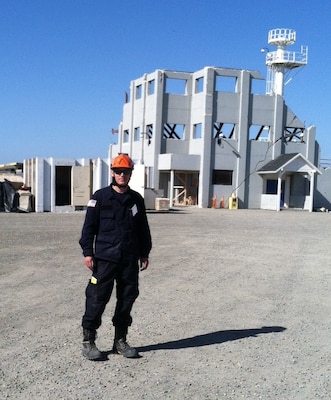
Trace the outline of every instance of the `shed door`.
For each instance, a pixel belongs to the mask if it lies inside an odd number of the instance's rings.
[[[72,169],[73,194],[72,199],[73,200],[72,205],[75,206],[86,206],[90,198],[91,194],[91,170],[89,166],[73,166]]]

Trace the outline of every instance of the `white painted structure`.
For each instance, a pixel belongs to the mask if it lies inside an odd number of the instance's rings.
[[[159,69],[132,81],[123,110],[123,117],[118,129],[118,143],[110,145],[108,159],[85,159],[73,160],[52,158],[24,160],[24,181],[26,186],[31,186],[31,191],[35,198],[35,211],[69,211],[85,207],[92,192],[110,183],[110,160],[119,153],[128,153],[136,163],[130,186],[143,195],[149,209],[154,207],[156,197],[168,197],[170,205],[191,204],[201,207],[220,206],[228,207],[230,202],[242,208],[259,208],[279,211],[283,208],[294,208],[312,211],[314,207],[314,195],[317,194],[319,207],[326,203],[331,206],[330,190],[326,187],[329,182],[330,170],[324,175],[319,188],[317,176],[322,174],[318,168],[320,151],[314,126],[307,127],[287,105],[283,96],[285,72],[307,64],[308,48],[303,46],[300,53],[287,51],[286,47],[295,43],[296,33],[290,29],[274,29],[269,32],[268,43],[277,46],[277,51],[267,53],[266,62],[268,67],[267,94],[254,93],[254,82],[263,78],[258,71],[243,70],[208,66],[196,72],[184,72]]]
[[[296,33],[293,29],[281,28],[269,30],[268,37],[268,44],[277,46],[277,50],[266,53],[267,77],[267,82],[266,93],[270,95],[276,94],[282,96],[284,92],[284,80],[285,74],[295,68],[301,67],[306,65],[308,61],[308,46],[301,46],[301,52],[292,52],[287,50],[287,46],[294,44],[296,40]],[[262,49],[263,51],[267,49]]]
[[[39,212],[66,212],[85,208],[92,192],[101,187],[109,184],[109,166],[108,162],[99,158],[94,160],[86,159],[71,159],[49,158],[36,158],[32,159],[24,160],[23,169],[23,179],[26,186],[31,187],[31,192],[34,197],[34,211]]]
[[[119,143],[110,145],[109,153],[111,158],[120,152],[127,153],[140,165],[144,166],[144,177],[140,184],[146,188],[162,189],[172,205],[178,202],[196,204],[200,207],[210,207],[212,198],[217,198],[217,206],[222,198],[226,207],[228,198],[234,193],[240,208],[264,208],[280,210],[280,190],[287,190],[287,208],[313,209],[313,193],[309,188],[314,188],[315,175],[321,173],[318,169],[319,146],[315,139],[315,126],[306,127],[286,104],[284,98],[276,93],[267,95],[255,94],[252,89],[254,81],[263,79],[259,72],[215,67],[206,67],[194,73],[164,70],[157,70],[131,82],[130,95],[123,108],[123,119],[119,126]],[[276,171],[258,172],[262,167],[273,160],[278,160],[285,154],[300,155],[300,159],[305,165],[305,175],[293,161],[291,171],[284,170],[285,165],[281,167],[284,172],[279,178]],[[274,181],[278,190],[274,194]]]

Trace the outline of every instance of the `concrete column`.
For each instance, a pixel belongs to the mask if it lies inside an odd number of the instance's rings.
[[[249,72],[245,71],[241,71],[239,81],[238,83],[240,96],[239,102],[238,127],[238,151],[240,155],[236,160],[237,168],[234,187],[236,188],[235,193],[236,197],[243,202],[247,207],[246,194],[246,189],[245,191],[246,184],[245,180],[249,173],[249,169],[250,167],[247,159],[249,134],[250,90],[250,82],[251,76]]]
[[[272,132],[272,142],[275,144],[271,147],[272,149],[272,158],[273,160],[282,154],[283,139],[284,127],[284,100],[280,95],[275,95],[274,98],[275,98],[274,109]]]
[[[161,70],[157,70],[155,76],[155,85],[154,89],[155,105],[155,109],[153,125],[153,139],[151,143],[153,155],[152,158],[154,161],[154,167],[151,171],[150,185],[155,188],[159,188],[159,178],[160,172],[158,168],[158,155],[162,153],[162,146],[163,124],[163,107],[165,92],[164,88],[165,86],[165,73]]]
[[[314,189],[315,177],[315,173],[313,172],[311,172],[309,173],[310,177],[310,197],[309,208],[309,212],[312,212],[313,210],[313,205]]]
[[[276,211],[279,212],[280,210],[281,193],[281,187],[282,179],[282,175],[279,175],[278,178],[277,192],[277,196]]]
[[[35,171],[35,212],[43,212],[45,211],[44,204],[44,176],[43,159],[39,158],[36,158],[34,163],[32,167]]]
[[[169,199],[170,207],[174,206],[173,205],[173,201],[174,195],[173,197],[174,189],[174,170],[171,170],[170,173],[170,188]]]
[[[50,185],[50,191],[51,195],[50,200],[50,206],[51,212],[55,212],[56,208],[55,203],[56,205],[56,170],[55,161],[53,157],[52,159],[51,157],[50,162],[51,171],[50,182],[47,183]]]
[[[284,192],[285,191],[284,201],[284,205],[288,208],[289,207],[290,197],[291,180],[291,176],[289,174],[288,176],[286,176]]]
[[[97,158],[92,161],[93,167],[93,171],[95,174],[95,180],[93,180],[93,187],[92,191],[94,192],[99,189],[102,188],[102,162],[101,158]]]
[[[203,147],[201,154],[200,163],[199,185],[198,194],[198,203],[199,207],[206,208],[209,206],[210,194],[211,170],[213,167],[211,164],[212,136],[213,128],[212,130],[213,118],[213,106],[215,93],[214,91],[215,69],[207,67],[204,74],[205,89],[205,98],[202,133]]]
[[[134,137],[134,115],[135,109],[136,93],[135,89],[136,89],[135,85],[135,81],[132,81],[131,84],[131,90],[130,88],[131,94],[131,105],[130,122],[130,126],[129,145],[129,156],[132,157],[132,148]]]
[[[306,131],[304,136],[306,143],[306,152],[305,157],[311,162],[316,165],[318,165],[319,160],[316,160],[315,157],[316,137],[316,127],[314,126],[310,126]]]

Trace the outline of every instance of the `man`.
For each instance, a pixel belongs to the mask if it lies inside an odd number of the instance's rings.
[[[81,237],[79,243],[83,251],[85,265],[93,272],[86,290],[86,302],[85,313],[82,319],[83,335],[83,356],[90,360],[97,360],[102,359],[102,355],[95,343],[96,333],[101,324],[102,315],[110,299],[115,281],[117,301],[112,321],[115,328],[115,335],[113,347],[113,352],[129,358],[135,358],[139,356],[138,351],[127,343],[127,331],[132,322],[131,312],[132,307],[139,293],[138,288],[139,265],[141,270],[147,269],[149,262],[148,258],[152,245],[150,231],[147,219],[144,201],[141,195],[128,187],[133,169],[133,162],[127,154],[120,154],[113,159],[111,166],[112,180],[111,185],[95,192],[88,204]]]

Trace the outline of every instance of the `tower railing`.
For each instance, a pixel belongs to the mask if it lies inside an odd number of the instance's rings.
[[[301,52],[286,51],[288,50],[280,51],[276,51],[268,52],[266,56],[266,65],[285,64],[290,64],[293,68],[295,65],[299,66],[306,65],[308,60],[308,46],[301,46]]]

